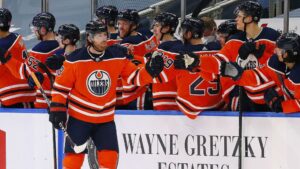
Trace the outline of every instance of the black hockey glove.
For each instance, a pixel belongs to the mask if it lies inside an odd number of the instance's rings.
[[[251,41],[247,42],[246,42],[242,45],[241,46],[238,51],[239,57],[240,59],[245,60],[247,59],[250,54],[254,54],[256,50],[255,42]]]
[[[281,102],[284,100],[282,96],[279,96],[279,95],[275,89],[274,88],[270,88],[266,90],[264,94],[264,99],[266,103],[272,111],[277,112],[282,112],[282,107]]]
[[[35,72],[35,74],[37,78],[41,85],[43,83],[44,79],[44,78],[43,74],[39,72]],[[31,76],[29,76],[28,79],[28,83],[29,87],[33,89],[36,85],[36,84]]]
[[[0,48],[0,62],[3,64],[7,63],[11,58],[11,56],[12,58],[11,53],[8,53],[6,57],[5,55],[7,51],[2,48]]]
[[[57,54],[53,55],[47,58],[45,63],[47,67],[53,70],[58,70],[62,67],[64,60],[65,62],[65,57],[61,55],[55,55]]]
[[[225,77],[229,77],[236,81],[237,80],[240,78],[244,70],[235,62],[222,62],[221,65],[221,76]]]
[[[258,48],[258,49],[255,50],[253,54],[255,55],[257,59],[258,59],[263,56],[264,50],[265,52],[266,45],[264,44],[260,44]]]
[[[60,125],[58,124],[62,123],[64,127],[65,125],[67,120],[66,105],[60,103],[52,102],[50,105],[49,120],[53,125],[56,129],[61,129]]]
[[[148,73],[154,78],[154,77],[158,77],[161,72],[163,69],[164,65],[163,54],[159,52],[156,52],[156,51],[152,54],[151,59],[148,60],[145,67]]]
[[[190,53],[186,54],[180,54],[175,57],[174,65],[176,69],[185,69],[190,71],[194,71],[194,68],[198,66],[200,62],[199,57],[199,56],[193,53]]]

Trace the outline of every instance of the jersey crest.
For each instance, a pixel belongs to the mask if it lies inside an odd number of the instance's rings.
[[[248,69],[253,69],[259,66],[259,62],[255,55],[251,54],[248,55],[250,56],[246,57],[248,58],[244,60],[239,57],[237,57],[237,62],[242,68],[246,69],[250,70]]]
[[[105,96],[108,92],[111,86],[111,79],[109,75],[106,71],[100,70],[95,70],[89,75],[86,82],[88,90],[92,95],[99,97]]]

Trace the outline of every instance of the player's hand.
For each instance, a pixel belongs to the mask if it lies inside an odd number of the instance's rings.
[[[254,54],[256,50],[256,45],[254,41],[250,41],[246,42],[242,45],[241,46],[238,51],[239,57],[240,59],[245,60],[247,59],[250,54]]]
[[[244,70],[235,62],[222,62],[221,65],[221,76],[228,77],[229,77],[236,81],[237,80],[240,78]]]
[[[151,57],[147,62],[145,67],[148,73],[153,77],[158,77],[161,72],[162,71],[164,66],[163,53],[155,51],[155,53],[154,51]]]
[[[64,104],[60,103],[52,102],[50,105],[49,120],[53,125],[56,129],[61,129],[59,124],[62,123],[64,127],[65,126],[67,119],[66,106]]]
[[[282,96],[279,96],[279,95],[275,89],[276,88],[270,88],[266,90],[264,94],[264,99],[266,103],[272,111],[277,112],[282,112],[282,107],[281,102],[284,100]]]
[[[193,71],[195,67],[197,67],[199,64],[200,63],[199,56],[193,53],[188,53],[186,54],[180,54],[175,57],[174,63],[174,67],[177,69],[185,69],[191,71]]]
[[[7,50],[5,50],[2,48],[0,48],[0,62],[3,64],[7,63],[11,58],[11,56],[12,58],[11,53],[8,53],[6,56]]]
[[[53,55],[47,58],[45,63],[47,67],[53,70],[58,70],[62,67],[64,60],[65,62],[65,57],[61,55],[55,55],[57,54]]]
[[[35,74],[37,78],[41,85],[43,83],[44,79],[44,78],[43,74],[39,72],[35,72]],[[31,76],[29,76],[28,79],[28,83],[29,87],[33,89],[36,85],[36,84]]]

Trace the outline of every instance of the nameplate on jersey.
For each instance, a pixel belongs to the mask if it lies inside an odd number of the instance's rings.
[[[111,86],[111,79],[109,75],[106,71],[100,70],[96,70],[91,73],[90,74],[87,79],[86,84],[89,92],[93,95],[99,97],[105,96],[108,92]]]

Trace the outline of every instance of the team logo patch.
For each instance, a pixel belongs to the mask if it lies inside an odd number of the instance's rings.
[[[248,58],[244,60],[239,58],[238,56],[237,61],[237,63],[243,68],[248,70],[249,69],[253,69],[259,66],[259,63],[257,57],[252,54],[251,54],[247,57]]]
[[[90,93],[96,96],[102,97],[100,96],[105,96],[109,90],[111,86],[111,79],[108,73],[102,70],[96,70],[89,75],[87,79],[87,87]]]

